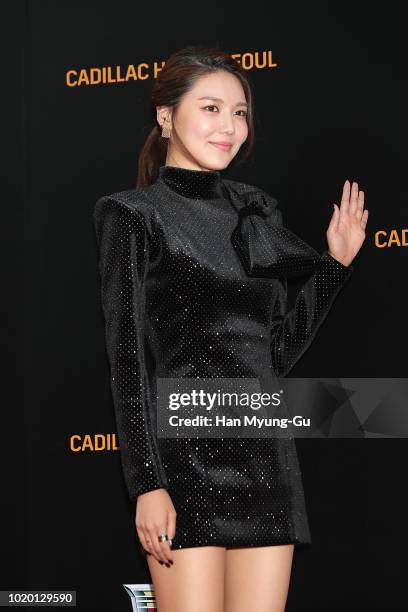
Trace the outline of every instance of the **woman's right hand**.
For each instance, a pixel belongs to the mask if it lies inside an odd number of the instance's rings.
[[[168,563],[173,563],[173,557],[169,541],[160,542],[157,537],[162,534],[167,534],[170,541],[175,537],[176,519],[176,511],[169,494],[166,489],[161,488],[155,490],[149,491],[138,496],[136,504],[136,511],[135,520],[138,536],[142,546],[146,551],[154,556],[159,562]]]

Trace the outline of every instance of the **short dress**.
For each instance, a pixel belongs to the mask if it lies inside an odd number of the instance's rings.
[[[138,495],[160,488],[167,489],[176,510],[176,532],[171,549],[201,546],[249,547],[286,544],[303,545],[312,542],[294,438],[173,438],[157,437],[157,378],[259,378],[275,387],[280,377],[285,377],[313,340],[337,295],[349,278],[354,268],[342,264],[325,251],[320,254],[283,225],[277,200],[258,187],[224,178],[220,171],[204,171],[166,165],[161,167],[153,184],[103,196],[95,203],[94,222],[98,246],[102,305],[121,462],[129,499],[134,508]],[[288,281],[305,276],[292,308],[288,310]]]

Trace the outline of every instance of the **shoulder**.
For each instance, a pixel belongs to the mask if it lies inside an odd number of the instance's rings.
[[[96,202],[93,212],[93,218],[97,231],[107,218],[117,223],[126,223],[133,227],[138,226],[150,231],[152,224],[152,219],[154,211],[149,194],[150,186],[145,187],[137,187],[132,189],[124,190],[101,196]]]
[[[151,203],[148,196],[149,187],[137,187],[135,188],[116,192],[101,196],[96,202],[94,209],[94,217],[105,211],[105,209],[112,208],[119,211],[129,211],[137,216],[146,216],[150,213]]]

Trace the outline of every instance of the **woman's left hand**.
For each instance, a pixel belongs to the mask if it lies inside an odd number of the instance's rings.
[[[358,183],[354,181],[350,191],[350,182],[346,180],[343,187],[343,191],[340,208],[336,203],[331,220],[326,233],[328,244],[328,251],[330,255],[344,265],[349,266],[360,249],[365,239],[365,232],[368,216],[368,210],[364,210],[364,192],[358,190]]]

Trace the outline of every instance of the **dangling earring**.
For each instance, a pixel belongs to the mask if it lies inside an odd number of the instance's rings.
[[[170,138],[171,130],[163,125],[165,124],[163,122],[161,136],[164,138]],[[166,119],[165,120],[166,122]]]

